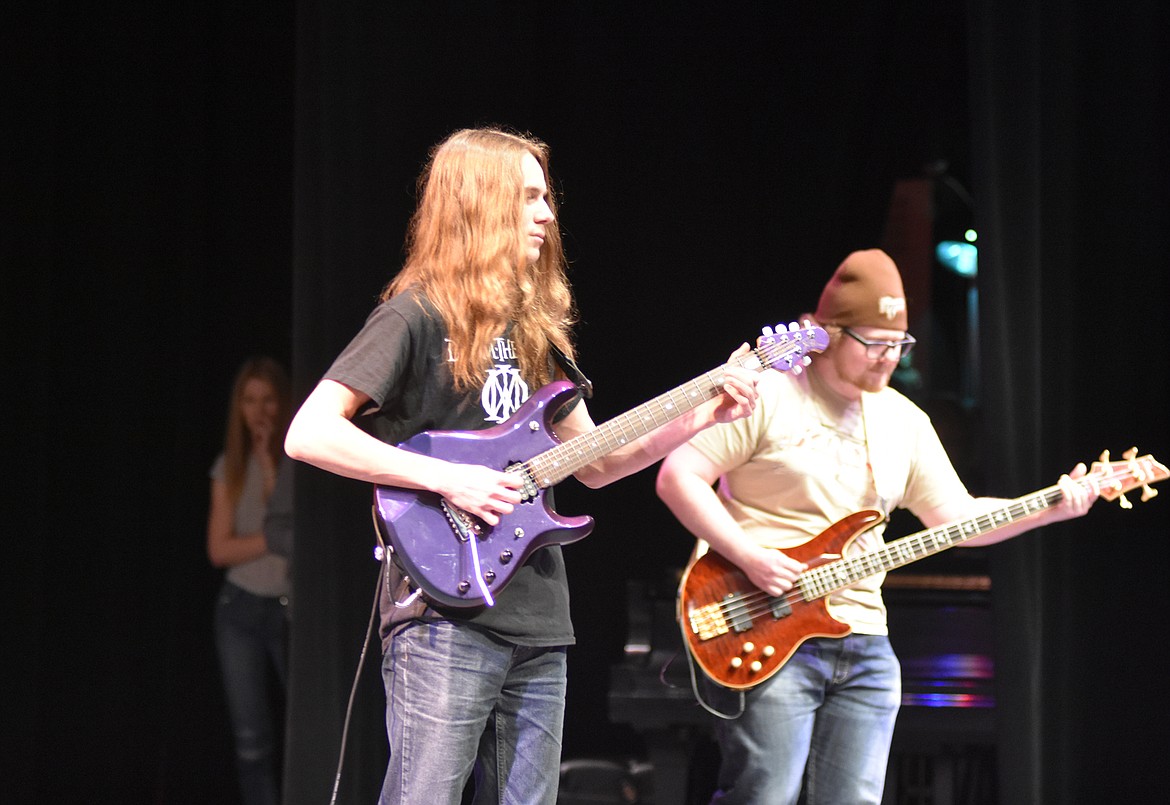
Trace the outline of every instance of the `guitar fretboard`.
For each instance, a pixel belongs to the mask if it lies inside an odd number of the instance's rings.
[[[1004,507],[988,511],[972,518],[913,534],[859,555],[811,568],[800,575],[795,586],[806,601],[818,599],[865,578],[906,565],[960,544],[1024,518],[1040,513],[1062,501],[1063,494],[1059,486],[1053,486],[1012,501]]]
[[[525,462],[522,467],[540,488],[547,488],[563,480],[581,468],[638,438],[670,422],[679,416],[722,393],[723,377],[731,363],[726,363],[598,426],[594,429],[543,452]],[[809,346],[806,335],[800,332],[777,334],[775,343],[764,345],[733,362],[739,367],[751,371],[761,371],[767,368],[789,369],[796,365]]]
[[[540,488],[547,488],[566,478],[582,467],[651,431],[668,423],[682,414],[715,397],[721,392],[721,385],[716,381],[723,376],[720,370],[713,370],[600,425],[596,428],[546,451],[531,459],[527,465]]]

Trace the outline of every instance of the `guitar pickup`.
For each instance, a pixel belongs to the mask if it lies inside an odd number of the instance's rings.
[[[742,601],[742,593],[734,592],[724,597],[724,613],[729,616],[732,629],[738,634],[749,630],[754,626],[750,611],[741,603],[736,603],[737,600]]]
[[[509,472],[520,477],[523,483],[521,490],[522,502],[528,502],[537,498],[540,492],[540,488],[535,479],[530,469],[526,464],[520,463],[514,463],[506,468],[504,472]]]
[[[742,600],[743,596],[739,593],[730,593],[725,597],[723,607],[724,613],[728,618],[732,629],[739,634],[753,629],[754,623],[751,610],[741,603],[737,604],[733,603],[737,599]],[[778,597],[771,600],[770,609],[773,618],[777,620],[791,615],[791,605],[782,597]]]

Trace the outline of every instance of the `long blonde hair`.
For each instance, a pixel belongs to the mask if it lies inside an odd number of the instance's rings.
[[[550,180],[548,147],[536,138],[492,128],[458,130],[432,149],[429,163],[419,179],[419,203],[408,228],[405,266],[383,291],[383,301],[414,286],[425,294],[443,318],[453,351],[452,372],[456,389],[468,390],[484,379],[488,368],[491,343],[513,322],[512,333],[522,376],[534,388],[546,382],[550,342],[572,357],[571,328],[576,318]],[[539,162],[550,190],[547,202],[554,215],[537,262],[530,265],[524,255],[526,240],[521,228],[524,193],[521,161],[526,152]]]
[[[237,373],[230,397],[224,448],[224,480],[230,501],[234,505],[238,501],[243,488],[252,440],[243,412],[242,400],[246,384],[253,379],[260,379],[270,384],[275,392],[279,406],[269,450],[275,466],[279,466],[283,453],[283,441],[291,416],[291,394],[288,374],[280,363],[269,357],[260,356],[247,359]]]

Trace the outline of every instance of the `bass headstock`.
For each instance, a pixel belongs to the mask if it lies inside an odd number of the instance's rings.
[[[1103,452],[1099,460],[1093,463],[1088,476],[1095,479],[1098,485],[1100,497],[1110,501],[1119,499],[1122,508],[1133,508],[1131,504],[1124,494],[1138,488],[1142,489],[1141,500],[1144,502],[1157,495],[1157,490],[1152,489],[1150,485],[1170,477],[1170,470],[1149,455],[1138,457],[1136,446],[1123,453],[1123,461],[1110,461],[1108,449]]]
[[[756,354],[764,367],[784,372],[790,371],[798,375],[811,361],[811,353],[820,353],[828,346],[829,336],[825,330],[806,321],[803,326],[795,321],[787,325],[779,324],[774,328],[766,326],[762,329],[762,334],[757,340]]]

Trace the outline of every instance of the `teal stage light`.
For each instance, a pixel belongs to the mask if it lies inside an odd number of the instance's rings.
[[[941,241],[936,247],[936,256],[940,263],[947,267],[960,276],[972,279],[977,276],[977,247],[970,243],[964,243],[956,241]]]

